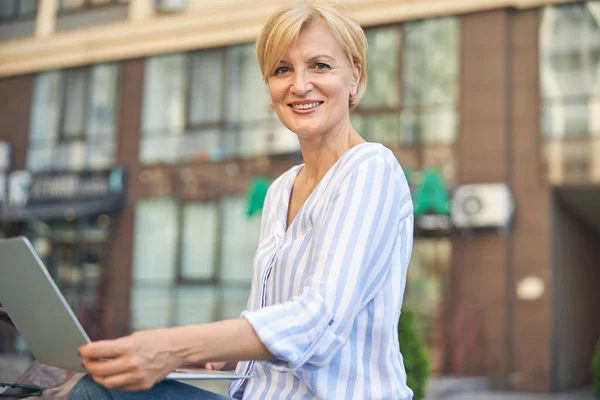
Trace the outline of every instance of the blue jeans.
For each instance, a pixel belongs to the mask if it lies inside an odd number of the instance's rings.
[[[86,375],[85,377],[78,381],[69,394],[68,400],[143,400],[164,400],[179,400],[183,399],[198,400],[226,400],[230,398],[198,388],[179,382],[170,380],[166,380],[159,383],[149,390],[136,392],[130,392],[115,390],[110,390],[99,385]]]

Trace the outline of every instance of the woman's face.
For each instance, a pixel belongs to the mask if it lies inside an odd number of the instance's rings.
[[[349,96],[357,89],[361,71],[358,67],[353,66],[341,46],[325,26],[319,23],[312,23],[301,32],[296,42],[285,52],[280,63],[270,75],[268,82],[270,93],[274,108],[279,118],[286,127],[303,138],[309,139],[327,135],[337,127],[349,121]]]

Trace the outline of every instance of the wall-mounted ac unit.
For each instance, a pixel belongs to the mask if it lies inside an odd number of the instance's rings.
[[[159,13],[179,13],[187,11],[187,0],[155,0],[155,11]]]
[[[493,184],[474,184],[462,185],[456,188],[452,197],[451,215],[453,226],[457,229],[484,228],[508,228],[514,214],[514,204],[511,193],[506,184],[498,183]]]

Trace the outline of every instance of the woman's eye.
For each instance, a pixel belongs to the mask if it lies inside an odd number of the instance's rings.
[[[274,73],[275,76],[286,73],[290,71],[289,67],[280,67],[276,69]]]
[[[330,66],[324,63],[316,63],[315,66],[316,69],[321,71],[325,70],[330,69]]]

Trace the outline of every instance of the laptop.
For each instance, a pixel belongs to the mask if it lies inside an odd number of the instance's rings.
[[[0,301],[31,352],[40,363],[78,372],[86,372],[81,366],[81,360],[77,353],[79,347],[90,342],[89,337],[67,303],[28,239],[24,237],[17,237],[6,239],[0,239]],[[185,368],[173,371],[165,379],[184,380],[215,380],[248,378],[248,375],[242,375],[229,371],[217,371]]]

